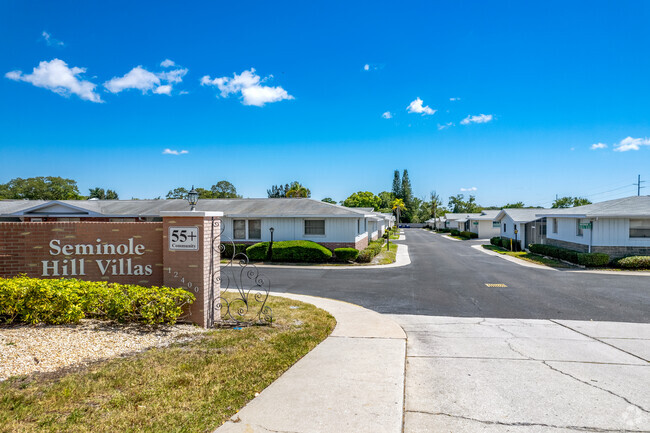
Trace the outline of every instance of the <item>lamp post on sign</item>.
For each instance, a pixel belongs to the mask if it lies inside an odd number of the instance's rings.
[[[198,193],[194,188],[192,185],[192,189],[188,192],[188,196],[187,199],[191,207],[190,211],[195,211],[195,206],[197,205],[198,201],[199,194]]]

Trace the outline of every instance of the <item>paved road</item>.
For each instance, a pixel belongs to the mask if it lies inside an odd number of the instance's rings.
[[[594,274],[526,268],[499,258],[487,255],[470,247],[476,241],[454,242],[421,229],[406,229],[406,239],[412,263],[405,267],[385,269],[298,269],[293,270],[265,268],[262,272],[271,278],[273,290],[333,298],[358,304],[381,313],[439,316],[612,321],[650,323],[650,277]],[[507,288],[488,288],[485,283],[505,283]]]

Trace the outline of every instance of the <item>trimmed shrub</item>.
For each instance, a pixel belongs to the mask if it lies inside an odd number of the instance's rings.
[[[360,263],[368,263],[372,261],[372,259],[380,253],[382,249],[383,243],[382,241],[372,241],[364,250],[360,251],[356,261]]]
[[[579,252],[549,245],[535,244],[529,245],[529,250],[534,253],[556,258],[558,259],[567,261],[573,263],[580,263],[579,255],[583,254],[589,255],[589,253],[579,253]],[[586,263],[600,263],[604,261],[604,257],[594,258],[583,257],[583,261]],[[607,260],[606,265],[609,261],[609,256],[605,255],[603,256],[607,256]],[[585,265],[588,266],[604,266],[602,265]],[[591,253],[592,255],[601,253]]]
[[[168,323],[173,325],[181,314],[184,306],[193,302],[195,298],[193,294],[180,288],[156,287],[148,287],[102,282],[94,282],[71,279],[42,279],[20,276],[6,279],[0,278],[0,323],[10,323],[19,322],[33,324],[41,323],[54,324],[76,323],[84,317],[125,322],[142,322],[148,324]]]
[[[491,245],[501,247],[502,245],[501,241],[501,237],[493,237],[490,239],[490,243]]]
[[[266,260],[268,256],[270,242],[261,242],[252,245],[246,248],[246,254],[250,260]]]
[[[631,256],[625,257],[620,259],[616,261],[616,265],[622,268],[629,269],[650,269],[650,256]]]
[[[508,238],[500,238],[501,243],[501,247],[505,248],[509,250],[510,248],[510,239]],[[514,242],[513,243],[514,245]]]
[[[222,249],[221,258],[231,258],[235,255],[242,253],[246,253],[248,245],[244,244],[234,244],[234,249],[232,243],[226,243],[228,242],[222,244],[223,248]],[[234,250],[234,255],[233,253]]]
[[[606,266],[610,261],[610,255],[603,253],[577,253],[578,264],[589,267],[599,267]]]
[[[354,248],[336,248],[334,252],[336,259],[343,262],[352,261],[356,260],[359,254],[358,250]]]
[[[468,231],[462,231],[461,233],[460,231],[460,236],[469,239],[474,239],[478,238],[478,235],[479,234]]]
[[[451,229],[453,230],[450,230],[450,234],[453,236],[460,236],[460,231],[455,229]]]
[[[273,261],[293,262],[324,262],[332,258],[332,252],[328,249],[321,245],[311,241],[299,240],[294,241],[286,241],[274,242],[272,248],[272,257]]]

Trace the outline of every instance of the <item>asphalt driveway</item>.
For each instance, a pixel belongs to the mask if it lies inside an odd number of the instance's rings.
[[[354,303],[381,313],[439,316],[534,319],[587,320],[650,323],[650,276],[608,275],[544,270],[523,267],[500,258],[487,255],[471,247],[476,241],[454,242],[421,229],[405,229],[412,264],[403,267],[386,269],[345,269],[327,268],[294,270],[266,268],[262,271],[270,278],[273,290],[327,297]],[[489,287],[485,284],[503,283],[508,287]]]

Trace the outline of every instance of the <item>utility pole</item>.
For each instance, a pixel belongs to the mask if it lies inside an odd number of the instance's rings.
[[[645,183],[645,181],[641,181],[640,175],[639,173],[637,183],[633,185],[636,185],[637,187],[637,196],[640,196],[640,192],[641,188],[645,188],[640,185],[643,183]]]

